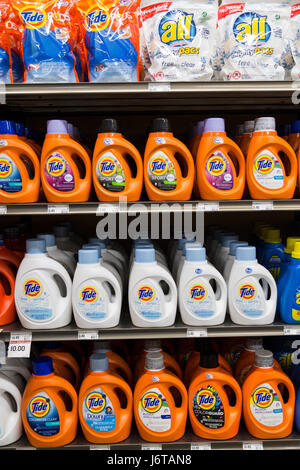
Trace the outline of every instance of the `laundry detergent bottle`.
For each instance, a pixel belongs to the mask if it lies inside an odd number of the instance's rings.
[[[261,264],[267,268],[273,276],[276,281],[278,280],[280,273],[281,267],[284,257],[284,248],[280,234],[280,230],[275,229],[271,229],[266,232],[266,236],[264,240],[265,243],[263,253],[262,252]]]
[[[198,150],[196,162],[197,180],[198,188],[202,199],[207,200],[224,200],[241,199],[245,185],[245,159],[242,152],[236,143],[226,135],[224,118],[210,118],[205,120],[204,129]]]
[[[254,129],[255,125],[255,121],[250,121],[245,121],[244,126],[244,132],[241,138],[240,147],[246,159],[247,156],[250,143]]]
[[[89,155],[82,146],[69,136],[67,128],[67,122],[60,120],[51,120],[47,122],[47,133],[42,150],[41,161],[41,175],[42,187],[45,195],[48,202],[86,202],[89,198],[91,187],[91,161]]]
[[[19,389],[9,378],[0,372],[0,447],[9,445],[21,438],[23,429],[21,413],[22,399],[21,391]]]
[[[286,272],[284,275],[282,282],[284,281],[284,289],[281,285],[280,291],[279,310],[281,319],[284,323],[291,324],[296,324],[300,322],[300,242],[296,242],[292,253],[292,257]]]
[[[14,296],[15,286],[15,274],[6,262],[0,260],[0,326],[7,325],[15,321],[17,318]]]
[[[174,137],[168,119],[164,118],[157,118],[153,121],[151,130],[146,145],[144,157],[144,178],[146,191],[149,199],[153,201],[178,201],[189,200],[191,196],[194,182],[194,177],[195,171],[193,158],[187,147],[180,141]]]

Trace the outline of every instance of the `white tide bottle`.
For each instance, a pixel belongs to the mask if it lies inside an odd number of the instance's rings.
[[[271,324],[274,320],[276,308],[277,296],[277,289],[275,281],[273,277],[268,270],[258,263],[256,259],[256,251],[255,247],[247,246],[249,247],[238,247],[236,251],[236,257],[230,275],[228,285],[228,303],[230,316],[233,322],[240,325],[262,325]],[[263,283],[265,287],[261,287]],[[268,296],[268,289],[270,293]]]
[[[4,374],[0,373],[0,446],[6,446],[20,439],[22,435],[22,422],[21,413],[22,397],[21,392],[17,386],[7,377]]]
[[[222,272],[225,282],[228,283],[228,282],[233,264],[235,260],[236,251],[237,247],[242,246],[248,246],[248,242],[244,241],[232,241],[231,243],[230,241],[229,252],[228,257],[224,267],[223,274]]]
[[[74,274],[76,266],[76,262],[74,256],[66,253],[65,251],[59,249],[56,245],[55,238],[54,234],[48,233],[37,234],[37,238],[45,240],[47,253],[49,257],[59,262],[67,271],[72,278]]]

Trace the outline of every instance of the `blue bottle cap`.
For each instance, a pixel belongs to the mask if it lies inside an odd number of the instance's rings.
[[[45,240],[46,246],[46,248],[56,246],[55,238],[54,234],[50,233],[40,233],[42,234],[38,234],[37,237],[38,239]]]
[[[28,239],[26,242],[26,253],[31,254],[39,254],[46,253],[46,244],[45,240],[36,238],[37,239]]]
[[[294,120],[293,122],[292,120],[291,129],[291,133],[294,134],[300,133],[300,120]]]
[[[236,254],[237,247],[242,246],[248,246],[248,242],[244,241],[231,241],[229,247],[229,255],[231,256],[235,256]]]
[[[103,353],[95,353],[90,356],[89,365],[89,367],[90,371],[95,372],[104,372],[108,370],[109,370],[109,361],[107,355]]]
[[[100,245],[96,244],[84,244],[82,247],[83,250],[97,250],[98,254],[98,258],[99,260],[102,256],[102,249],[103,249]]]
[[[17,135],[20,137],[24,137],[25,135],[25,127],[23,123],[16,122],[15,124],[16,130]]]
[[[84,245],[89,246],[99,246],[101,250],[106,249],[106,244],[102,241],[98,240],[100,239],[95,239],[89,238],[87,244]]]
[[[34,359],[33,364],[33,374],[39,376],[43,376],[48,375],[54,372],[52,358],[47,356],[42,356]]]
[[[14,121],[5,120],[1,120],[0,123],[0,134],[12,135],[16,135],[16,126]]]
[[[140,263],[152,263],[156,261],[155,254],[155,249],[150,246],[139,246],[135,248],[135,262]]]
[[[186,261],[193,262],[201,262],[206,261],[206,248],[202,247],[200,243],[194,242],[196,243],[186,243],[185,249],[186,251]]]
[[[251,261],[256,260],[256,248],[252,246],[243,246],[241,247],[237,247],[236,252],[236,260],[243,261]]]
[[[229,248],[230,244],[230,242],[239,240],[238,239],[238,235],[226,235],[222,236],[222,237],[220,241],[222,246],[222,247]]]
[[[96,249],[82,249],[78,251],[78,263],[81,264],[98,264],[99,262],[99,251]]]

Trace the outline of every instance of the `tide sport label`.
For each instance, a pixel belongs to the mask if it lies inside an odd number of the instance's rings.
[[[261,287],[255,283],[250,279],[249,281],[245,281],[241,283],[237,283],[234,290],[235,294],[233,299],[236,308],[244,315],[250,317],[258,317],[262,315],[264,311],[265,303],[265,299]]]
[[[116,425],[116,418],[114,409],[111,401],[107,394],[99,387],[94,389],[87,394],[83,402],[82,407],[82,411],[83,417],[89,427],[98,432],[108,432],[114,430]]]
[[[0,190],[4,191],[7,193],[16,193],[21,191],[23,186],[20,172],[17,166],[14,162],[9,156],[4,153],[0,153]]]
[[[117,158],[113,153],[108,151],[101,155],[97,162],[96,169],[96,173],[97,179],[100,185],[105,189],[112,192],[120,192],[124,191],[125,187],[125,176],[123,168],[121,164]]]
[[[200,423],[204,426],[210,429],[218,429],[223,427],[225,422],[225,416],[224,407],[219,395],[213,386],[208,385],[199,389],[195,394],[193,400],[193,411],[195,416]]]
[[[43,321],[48,320],[52,317],[53,313],[50,295],[47,290],[39,279],[35,277],[25,278],[22,284],[22,289],[20,289],[19,297],[18,299],[20,308],[22,312],[25,316],[31,320],[35,321]]]
[[[150,181],[157,189],[167,191],[175,190],[177,187],[177,177],[174,165],[170,158],[162,151],[158,151],[153,154],[148,163],[148,169],[147,167],[148,176]]]
[[[75,186],[75,181],[73,172],[71,167],[67,160],[58,152],[53,152],[47,160],[44,167],[45,175],[47,181],[50,186],[54,189],[61,192],[66,192],[74,190]]]
[[[86,319],[94,321],[101,320],[107,317],[108,313],[108,295],[101,289],[92,284],[86,285],[81,284],[77,291],[77,297],[76,302],[78,311],[81,316]]]
[[[277,393],[271,385],[267,383],[263,383],[253,391],[250,401],[250,410],[254,418],[260,423],[266,426],[271,427],[277,426],[283,423],[283,412],[281,399]]]
[[[216,151],[208,157],[205,167],[205,175],[207,180],[211,185],[217,189],[222,190],[229,190],[233,188],[233,171],[232,164],[229,159],[220,151]]]
[[[135,285],[135,290],[136,294],[133,301],[137,313],[143,317],[148,320],[156,320],[161,318],[162,314],[162,308],[161,301],[159,296],[155,290],[151,285],[147,283]]]
[[[273,153],[268,150],[264,150],[258,154],[254,161],[253,169],[253,173],[256,180],[261,186],[267,189],[279,189],[283,187],[284,183],[284,173],[281,161]]]
[[[27,406],[26,411],[26,418],[29,425],[34,432],[42,436],[48,437],[56,435],[60,432],[60,423],[59,414],[57,409],[53,401],[46,392],[42,392],[32,397]]]
[[[190,311],[194,315],[199,318],[207,318],[213,316],[215,312],[215,297],[211,287],[201,280],[200,282],[190,282],[185,285],[184,290],[184,295],[183,299],[186,309]]]
[[[158,388],[154,388],[148,390],[141,398],[139,402],[138,409],[139,416],[144,426],[150,430],[156,432],[165,432],[171,430],[171,413],[168,402],[164,396]]]

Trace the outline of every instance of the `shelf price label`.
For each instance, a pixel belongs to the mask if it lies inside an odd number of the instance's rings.
[[[197,203],[196,210],[200,212],[216,212],[220,211],[220,207],[219,202],[200,202],[202,203]]]
[[[255,450],[253,451],[259,450],[263,450],[263,442],[261,441],[254,441],[252,442],[243,442],[243,450]]]
[[[6,215],[7,213],[7,206],[5,205],[0,205],[0,215]]]
[[[155,92],[167,91],[171,91],[171,84],[167,82],[149,82],[148,85],[148,91]]]
[[[300,329],[296,328],[292,328],[284,326],[283,333],[285,335],[299,335],[300,333]]]
[[[191,443],[191,450],[199,450],[203,451],[211,450],[211,443]]]
[[[92,331],[78,331],[78,340],[95,340],[99,339],[99,333],[98,331],[94,331],[90,330]]]
[[[96,215],[101,215],[107,213],[118,213],[120,208],[118,204],[112,204],[109,203],[105,204],[99,204],[96,210]]]
[[[252,204],[252,210],[257,211],[261,211],[274,210],[274,205],[273,201],[253,201]]]
[[[49,204],[48,207],[48,214],[67,214],[71,211],[70,210],[69,204]]]
[[[207,329],[205,328],[201,328],[203,329],[188,329],[187,332],[187,337],[207,337],[208,335]]]
[[[29,358],[30,356],[32,338],[32,334],[30,333],[19,334],[11,333],[10,338],[10,340],[8,348],[8,352],[7,356],[10,357],[14,357]]]
[[[108,451],[110,450],[110,445],[91,445],[90,448],[90,450],[94,450],[101,451],[101,450]]]
[[[156,444],[142,444],[141,449],[142,450],[150,451],[155,450],[153,451],[158,451],[162,450],[162,444],[158,444],[160,443]]]

